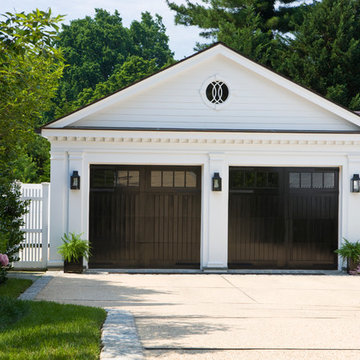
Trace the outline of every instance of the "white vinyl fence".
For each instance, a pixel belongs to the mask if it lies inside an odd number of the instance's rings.
[[[22,229],[24,232],[23,249],[21,249],[19,253],[20,261],[14,263],[14,269],[43,269],[47,267],[48,253],[48,243],[49,205],[49,193],[50,183],[43,183],[41,184],[21,184],[22,200],[30,200],[29,209],[28,213],[24,215],[24,226]]]

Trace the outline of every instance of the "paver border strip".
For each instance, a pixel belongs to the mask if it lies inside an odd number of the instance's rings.
[[[53,275],[43,275],[34,281],[32,285],[23,292],[18,298],[20,300],[34,300],[36,297],[54,277]]]
[[[111,308],[104,308],[107,312],[107,317],[104,323],[101,340],[102,340],[103,347],[100,356],[100,360],[144,360],[143,350],[138,335],[133,315],[128,311]]]

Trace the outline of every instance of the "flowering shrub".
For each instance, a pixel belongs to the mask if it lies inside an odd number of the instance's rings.
[[[355,270],[350,270],[349,273],[351,275],[360,275],[360,265],[358,265],[357,268],[353,269]]]
[[[0,252],[0,283],[4,282],[6,279],[7,267],[9,264],[9,259],[7,255],[5,254],[1,254]]]
[[[19,260],[18,255],[19,251],[22,247],[22,242],[24,237],[24,233],[21,229],[24,223],[23,216],[28,210],[29,201],[21,201],[20,184],[10,181],[4,174],[0,173],[0,253],[1,257],[0,264],[0,283],[5,282],[7,271],[10,267],[9,263],[13,263]]]
[[[6,267],[9,263],[9,260],[7,255],[5,254],[0,254],[0,264],[2,267]]]

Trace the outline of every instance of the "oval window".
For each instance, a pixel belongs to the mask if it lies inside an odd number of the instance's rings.
[[[209,101],[214,104],[221,104],[226,101],[229,95],[229,90],[227,86],[224,82],[220,81],[213,81],[207,86],[206,91],[206,96]]]

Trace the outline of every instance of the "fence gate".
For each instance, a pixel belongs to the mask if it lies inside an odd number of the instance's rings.
[[[14,264],[14,269],[43,269],[47,267],[48,253],[48,244],[49,192],[50,183],[43,183],[41,184],[21,184],[21,200],[30,200],[30,203],[28,207],[28,213],[24,215],[24,225],[22,229],[24,232],[23,249],[20,250],[19,254],[20,260]]]

